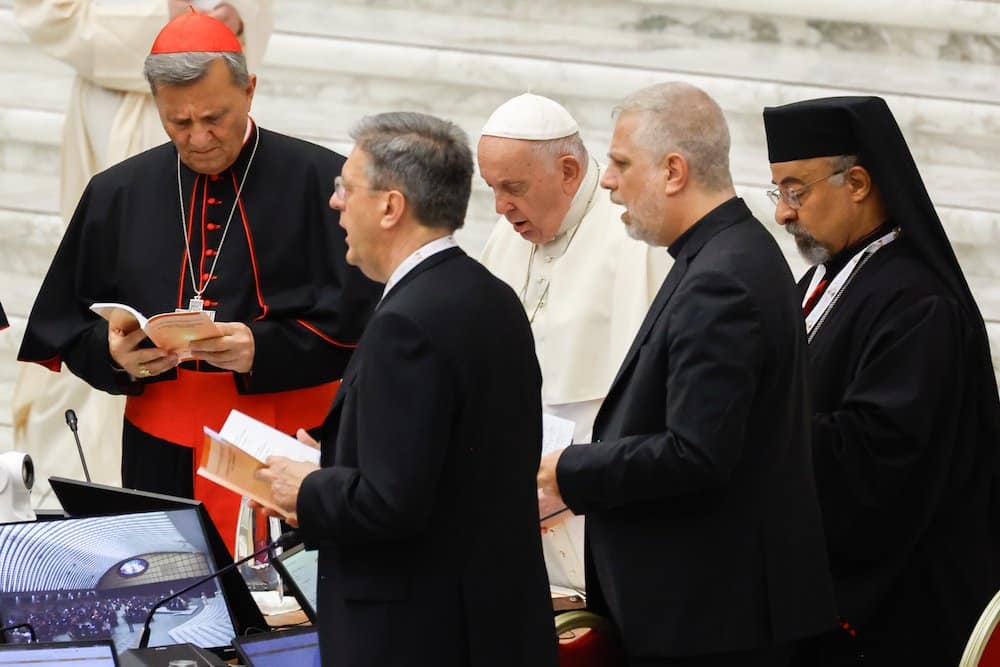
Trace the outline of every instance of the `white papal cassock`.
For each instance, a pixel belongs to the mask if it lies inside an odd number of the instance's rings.
[[[612,203],[607,192],[598,186],[603,167],[590,158],[587,171],[553,242],[537,246],[521,237],[504,217],[497,222],[481,256],[481,261],[519,294],[530,320],[543,377],[542,396],[544,412],[575,421],[574,443],[590,442],[593,422],[602,401],[671,263],[667,251],[629,238],[620,217],[624,209]],[[583,550],[583,517],[575,517],[550,530],[542,537],[550,583],[584,591]]]

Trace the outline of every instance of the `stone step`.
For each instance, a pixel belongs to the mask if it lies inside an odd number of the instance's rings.
[[[978,100],[984,95],[1000,101],[1000,90],[980,91],[974,82],[988,83],[988,67],[1000,61],[1000,48],[991,37],[1000,33],[1000,11],[986,3],[948,0],[921,3],[920,21],[906,21],[906,3],[879,0],[869,9],[855,15],[843,11],[842,3],[763,3],[681,2],[595,0],[581,9],[579,3],[562,2],[485,4],[474,0],[435,2],[346,0],[333,5],[319,0],[286,0],[277,19],[277,32],[464,50],[521,55],[565,61],[590,62],[793,83],[813,80],[825,86],[855,88]],[[941,61],[932,74],[912,66],[915,58],[926,64]],[[877,86],[870,75],[871,55],[880,57]]]
[[[849,26],[866,25],[911,29],[980,34],[986,36],[1000,34],[1000,17],[995,0],[944,0],[899,2],[895,0],[839,0],[835,3],[802,3],[797,0],[769,0],[765,4],[755,0],[640,0],[647,5],[698,8],[733,14],[757,14],[782,18],[832,22]]]
[[[872,91],[870,54],[834,58],[814,45],[740,43],[699,36],[689,52],[672,42],[651,50],[634,43],[634,37],[617,22],[608,27],[570,26],[555,40],[541,38],[557,27],[542,20],[524,24],[517,15],[503,19],[346,4],[333,7],[313,0],[289,0],[289,10],[282,12],[263,67],[261,97],[292,98],[291,125],[300,136],[344,138],[343,128],[350,121],[326,114],[323,105],[302,105],[304,99],[320,101],[355,98],[361,108],[448,108],[477,119],[476,126],[506,96],[529,88],[557,96],[581,117],[583,127],[603,127],[611,104],[631,89],[667,78],[686,78],[711,90],[730,115],[745,113],[759,127],[761,107],[812,96]],[[995,131],[1000,115],[1000,88],[995,86],[996,66],[925,58],[915,66],[914,57],[888,56],[879,58],[878,89],[887,96],[920,158],[923,145],[939,161],[988,165],[1000,142]],[[0,88],[0,105],[57,110],[63,108],[69,70],[48,58],[36,56],[8,10],[0,10],[0,61],[11,64],[0,69],[5,85]],[[603,43],[583,28],[626,33],[626,44],[610,44],[611,54],[601,52]],[[579,15],[601,17],[609,3],[598,3]],[[594,100],[594,123],[576,100]]]

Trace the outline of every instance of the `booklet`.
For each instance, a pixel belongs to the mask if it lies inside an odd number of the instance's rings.
[[[213,314],[209,311],[194,311],[182,310],[158,314],[148,318],[129,306],[117,303],[94,303],[89,309],[108,321],[110,326],[118,329],[127,334],[140,328],[159,349],[176,354],[182,359],[192,358],[189,347],[192,341],[220,337],[222,333],[213,321]]]
[[[217,433],[204,426],[205,439],[197,474],[238,494],[247,497],[263,506],[284,515],[284,510],[280,508],[274,500],[270,483],[256,478],[255,474],[257,470],[263,467],[263,463],[235,445],[225,440]]]
[[[255,472],[264,466],[264,462],[268,456],[275,455],[319,465],[321,451],[236,410],[232,410],[219,432],[203,426],[205,441],[197,474],[234,492],[248,497],[262,505],[283,514],[273,499],[270,483],[256,479]]]

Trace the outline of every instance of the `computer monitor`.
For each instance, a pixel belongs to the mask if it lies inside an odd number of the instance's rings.
[[[242,662],[248,667],[285,667],[292,664],[298,667],[320,667],[320,657],[318,633],[316,627],[303,629],[264,633],[239,638],[233,643]]]
[[[91,516],[129,512],[157,511],[202,506],[201,501],[162,494],[123,488],[61,477],[51,476],[49,482],[64,511],[70,516]]]
[[[50,485],[68,516],[93,516],[148,511],[176,509],[192,507],[198,510],[216,564],[220,568],[233,562],[232,556],[201,501],[187,498],[123,488],[53,476],[49,478]],[[232,611],[237,633],[241,635],[269,627],[238,570],[233,569],[219,577]]]
[[[113,643],[109,640],[100,640],[96,641],[79,641],[59,643],[0,645],[0,667],[58,667],[64,665],[68,667],[118,667],[117,655]]]
[[[0,524],[0,624],[6,626],[28,622],[40,642],[58,642],[85,639],[111,639],[120,653],[138,645],[144,619],[153,604],[218,569],[196,507],[167,511],[90,517],[68,518],[59,521]],[[220,649],[230,644],[235,635],[229,604],[217,579],[212,579],[158,610],[151,625],[150,646],[190,643],[203,648]],[[23,635],[8,631],[7,643],[25,641]]]
[[[307,550],[301,544],[282,552],[273,562],[273,566],[277,569],[285,587],[296,599],[304,612],[311,622],[316,623],[316,604],[318,580],[318,550]]]

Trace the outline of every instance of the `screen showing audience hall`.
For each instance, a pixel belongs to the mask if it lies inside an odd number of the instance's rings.
[[[66,519],[47,522],[0,525],[0,623],[6,626],[30,622],[40,643],[111,638],[119,653],[137,646],[146,614],[153,604],[217,569],[196,509],[184,509],[171,511]],[[151,627],[150,647],[188,642],[207,649],[228,646],[235,635],[229,608],[217,581],[213,579],[158,609]],[[29,638],[27,631],[13,630],[6,632],[8,643],[26,642]]]

